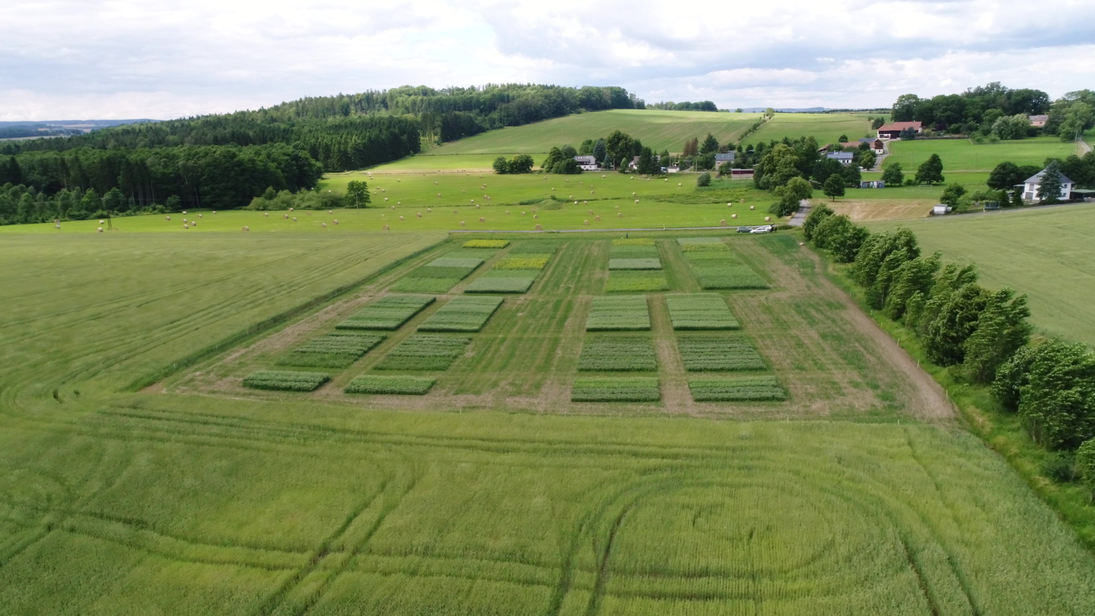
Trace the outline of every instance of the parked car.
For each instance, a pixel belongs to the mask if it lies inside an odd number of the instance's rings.
[[[750,232],[752,234],[758,234],[774,232],[776,231],[776,227],[773,225],[763,225],[758,227],[753,228]]]

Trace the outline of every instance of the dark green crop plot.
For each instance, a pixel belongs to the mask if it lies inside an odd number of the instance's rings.
[[[613,245],[609,253],[610,259],[659,258],[659,253],[657,247],[652,244],[645,244],[641,245]]]
[[[611,258],[609,262],[609,270],[662,270],[661,260],[657,257],[647,257],[645,258]]]
[[[726,244],[701,243],[693,242],[680,245],[701,287],[708,290],[731,289],[763,289],[769,286],[764,279],[727,248]]]
[[[652,341],[648,336],[598,336],[587,340],[580,356],[578,367],[578,371],[653,371],[657,369],[656,356]]]
[[[520,242],[510,250],[510,255],[523,255],[527,254],[544,255],[554,254],[562,241],[550,240],[531,240]]]
[[[486,323],[503,302],[503,298],[497,297],[483,297],[461,296],[453,299],[443,306],[418,327],[418,331],[453,332],[479,332]]]
[[[664,291],[668,289],[668,283],[664,273],[660,271],[624,271],[618,270],[611,272],[605,286],[605,292],[620,292],[631,293]]]
[[[526,276],[484,276],[472,282],[465,290],[466,293],[506,293],[521,294],[526,293],[535,281],[535,276]]]
[[[379,370],[408,370],[439,371],[448,369],[464,350],[471,341],[471,337],[422,334],[414,334],[405,340],[388,354],[375,368]]]
[[[388,295],[371,303],[364,308],[336,326],[336,329],[352,329],[393,331],[399,328],[422,310],[434,302],[435,298],[431,296],[413,295]]]
[[[349,366],[385,339],[383,334],[332,333],[318,337],[298,347],[278,363],[284,365],[308,367],[344,368]]]
[[[698,402],[703,401],[781,401],[787,398],[786,392],[780,385],[775,376],[758,376],[715,378],[694,378],[688,380],[689,389],[694,400]]]
[[[572,387],[571,400],[578,402],[655,402],[662,399],[657,377],[585,377],[575,379]]]
[[[749,340],[740,336],[681,336],[678,341],[679,350],[686,370],[695,372],[709,371],[765,370],[767,367],[763,359]]]
[[[479,257],[457,256],[447,256],[435,259],[429,263],[411,271],[393,285],[390,290],[400,292],[410,292],[443,293],[448,291],[460,281],[464,279],[482,264],[484,259]]]
[[[731,312],[722,296],[715,294],[697,294],[667,295],[666,300],[674,330],[723,330],[738,329],[741,325]]]
[[[243,386],[255,389],[306,392],[313,391],[331,378],[328,374],[313,372],[277,371],[270,370],[253,373],[243,379]]]
[[[586,331],[603,331],[650,330],[650,317],[646,297],[641,296],[593,297],[592,303],[586,326]]]
[[[431,377],[406,375],[380,375],[368,374],[354,378],[345,389],[345,393],[359,394],[408,395],[425,395],[436,384],[436,379]]]

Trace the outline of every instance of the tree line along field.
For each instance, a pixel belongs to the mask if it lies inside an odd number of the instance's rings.
[[[1043,207],[900,223],[915,233],[925,251],[941,250],[947,260],[962,263],[975,263],[986,286],[993,288],[1011,287],[1028,296],[1033,323],[1039,332],[1095,345],[1095,246],[1091,240],[1090,230],[1095,224],[1095,205],[1075,204],[1058,207]],[[895,228],[894,222],[870,224],[871,230]]]
[[[647,335],[659,372],[631,371],[637,387],[661,374],[684,338],[746,339],[792,396],[789,403],[740,402],[742,421],[716,421],[670,412],[671,394],[658,403],[571,402],[557,393],[522,413],[482,395],[503,382],[509,393],[554,388],[523,382],[545,373],[577,378],[583,348],[615,333],[585,332],[590,301],[604,294],[612,235],[561,240],[529,293],[508,297],[479,333],[424,333],[472,339],[426,395],[279,393],[220,396],[223,367],[279,358],[361,310],[409,272],[462,247],[467,238],[437,244],[439,236],[356,234],[352,243],[316,235],[174,237],[132,235],[104,247],[97,237],[15,235],[0,248],[0,291],[7,307],[0,338],[0,606],[15,614],[638,614],[774,613],[982,614],[1089,613],[1095,606],[1095,559],[1001,459],[944,417],[930,421],[907,371],[817,271],[815,261],[786,236],[720,239],[771,283],[768,290],[701,291],[671,233],[654,237],[671,290],[648,295],[652,331],[621,334],[620,345]],[[386,339],[359,363],[437,312],[447,298],[527,241],[516,237],[446,295],[404,319],[387,304]],[[672,312],[695,318],[696,304],[679,298],[719,296],[740,329],[672,330]],[[396,372],[361,383],[362,392],[412,392],[429,380]],[[479,412],[410,412],[384,408],[383,399],[430,400],[444,394],[440,409],[480,407]],[[297,306],[305,310],[246,339],[233,336]],[[171,365],[222,341],[206,358],[170,373]],[[576,416],[578,406],[604,410],[597,416]],[[166,368],[170,374],[151,387],[140,387]],[[322,295],[361,281],[332,300]]]

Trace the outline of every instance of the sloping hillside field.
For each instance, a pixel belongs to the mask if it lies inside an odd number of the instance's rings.
[[[585,234],[479,242],[436,234],[354,234],[178,234],[10,235],[0,246],[0,608],[4,614],[421,615],[763,614],[1003,615],[1095,613],[1095,558],[1004,461],[957,425],[943,391],[818,271],[817,261],[791,236]],[[659,290],[610,290],[618,274],[661,277]],[[616,259],[656,262],[660,269],[612,269]]]

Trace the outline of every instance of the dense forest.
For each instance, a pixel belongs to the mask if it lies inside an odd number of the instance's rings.
[[[394,160],[419,152],[423,144],[450,141],[498,127],[520,125],[582,111],[644,107],[644,103],[620,87],[566,87],[523,84],[493,84],[482,87],[436,89],[406,86],[385,91],[369,91],[359,94],[306,98],[263,109],[109,128],[77,136],[7,143],[0,150],[0,224],[39,222],[59,218],[94,217],[106,211],[122,214],[163,208],[242,207],[269,188],[294,192],[313,189],[322,173],[356,169]],[[74,208],[72,194],[87,195],[90,190],[101,200],[113,195],[104,205],[89,199]]]

